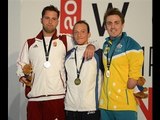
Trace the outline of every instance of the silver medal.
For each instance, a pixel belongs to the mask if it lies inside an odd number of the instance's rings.
[[[49,68],[51,65],[49,61],[46,61],[44,64],[45,69],[46,68]]]
[[[109,77],[110,77],[110,71],[108,69],[106,72],[106,76]]]

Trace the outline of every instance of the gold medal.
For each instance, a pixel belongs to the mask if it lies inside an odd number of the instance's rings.
[[[110,71],[108,69],[106,72],[106,76],[109,77],[110,77]]]
[[[76,78],[74,82],[77,86],[78,85],[81,83],[81,80],[78,78]]]

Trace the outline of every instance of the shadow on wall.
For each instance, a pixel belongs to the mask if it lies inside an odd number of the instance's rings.
[[[8,120],[26,120],[26,110],[25,112],[26,106],[26,102],[22,102],[24,103],[20,102],[20,94],[17,94],[17,96],[15,96],[14,100],[10,101],[11,103],[11,104],[8,109]]]
[[[18,78],[16,74],[17,67],[16,66],[16,62],[18,55],[18,53],[16,53],[9,56],[8,57],[8,63],[9,61],[8,66],[8,120],[27,120],[25,119],[26,117],[26,98],[24,97],[24,93],[22,85],[19,83]]]

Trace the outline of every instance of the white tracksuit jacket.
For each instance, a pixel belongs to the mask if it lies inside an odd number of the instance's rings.
[[[52,42],[51,49],[50,47],[49,61],[51,64],[50,68],[46,69],[43,65],[46,60],[42,37],[42,31],[34,38],[30,39],[26,41],[21,51],[20,52],[19,57],[17,61],[17,68],[18,66],[17,74],[19,77],[24,76],[23,72],[22,71],[22,67],[26,64],[31,63],[33,67],[33,86],[31,87],[31,91],[26,95],[28,96],[30,101],[42,101],[47,100],[64,98],[66,89],[66,81],[64,69],[64,62],[66,54],[66,50],[73,48],[73,42],[69,36],[66,36],[66,40],[60,40],[58,35],[58,38],[57,36],[57,32],[53,35],[54,40]]]
[[[101,83],[102,78],[103,80],[102,73],[102,72],[98,64],[100,64],[99,58],[101,57],[95,52],[95,56],[91,59],[87,61],[85,60],[82,66],[81,72],[80,73],[80,77],[79,77],[81,81],[80,85],[75,85],[74,81],[77,77],[77,74],[75,60],[75,49],[72,49],[72,50],[68,56],[66,58],[65,65],[67,76],[67,90],[65,100],[65,110],[72,111],[94,111],[98,109],[99,93],[100,93]],[[80,46],[74,46],[77,47],[76,53],[77,59],[77,65],[78,71],[82,61],[82,57],[85,49],[87,45],[84,45]]]

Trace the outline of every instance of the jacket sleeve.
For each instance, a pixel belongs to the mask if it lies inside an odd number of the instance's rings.
[[[142,70],[143,63],[144,59],[143,51],[141,47],[137,42],[133,41],[129,41],[129,43],[127,55],[129,63],[129,78],[132,78],[138,80],[138,78],[142,76],[141,70]]]
[[[20,51],[19,54],[16,64],[17,65],[17,69],[16,73],[19,78],[25,75],[23,73],[22,70],[22,69],[24,65],[29,63],[28,49],[28,45],[27,41],[26,41]]]

